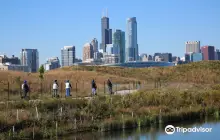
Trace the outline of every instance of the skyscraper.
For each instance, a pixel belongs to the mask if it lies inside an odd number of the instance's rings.
[[[126,39],[126,61],[137,61],[138,59],[138,53],[139,55],[138,51],[137,36],[137,26],[136,17],[131,17],[133,18],[128,18],[127,20],[127,24]]]
[[[91,42],[92,48],[93,46],[93,50],[94,54],[96,52],[98,52],[98,42],[96,38],[94,38]]]
[[[124,32],[120,30],[116,29],[113,33],[112,38],[112,44],[118,45],[120,49],[120,63],[124,63],[125,61],[125,32]]]
[[[189,41],[185,43],[186,47],[186,53],[200,53],[200,41]]]
[[[29,67],[29,72],[37,72],[39,67],[39,54],[37,49],[22,49],[21,54],[21,64]]]
[[[62,61],[61,59],[62,63],[62,66],[72,66],[74,64],[75,60],[75,46],[63,46],[65,47],[61,49],[61,57]]]
[[[90,43],[86,43],[83,48],[83,61],[87,61],[85,60],[90,59],[94,58],[94,54],[93,47]]]
[[[203,54],[204,61],[205,60],[215,60],[215,47],[213,46],[203,46],[202,48],[201,46],[201,51]]]
[[[106,50],[106,44],[111,44],[112,42],[112,31],[113,30],[109,29],[109,19],[107,13],[105,14],[107,15],[103,15],[101,19],[101,30],[102,40],[101,44],[100,49],[103,49],[104,53]]]
[[[215,60],[220,60],[220,53],[219,49],[216,49],[215,54]]]

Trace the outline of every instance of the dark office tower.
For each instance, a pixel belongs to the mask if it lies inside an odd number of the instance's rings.
[[[190,58],[191,60],[190,55],[191,54],[187,53],[185,55],[185,62],[188,62],[186,63],[190,62]]]
[[[101,30],[102,40],[100,48],[101,50],[102,48],[105,53],[106,51],[106,44],[111,44],[112,42],[112,31],[113,30],[109,29],[109,19],[107,13],[105,14],[107,15],[103,15],[101,19]]]
[[[220,60],[220,53],[219,49],[216,49],[215,54],[215,60]]]
[[[213,46],[203,46],[202,48],[201,46],[201,51],[203,54],[204,60],[215,60],[215,47]]]

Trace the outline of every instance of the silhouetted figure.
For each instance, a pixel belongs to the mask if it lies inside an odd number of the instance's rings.
[[[24,94],[23,98],[26,98],[29,91],[29,87],[26,80],[25,80],[23,84],[22,85],[22,86],[23,96]]]
[[[112,82],[108,79],[107,83],[110,95],[111,94],[113,94],[112,89]]]
[[[96,95],[97,93],[96,92],[97,86],[93,78],[92,83],[92,95]]]

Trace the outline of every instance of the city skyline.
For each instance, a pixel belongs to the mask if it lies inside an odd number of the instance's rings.
[[[201,46],[208,45],[215,46],[215,48],[220,48],[220,44],[217,38],[220,32],[219,29],[219,18],[217,18],[220,12],[217,8],[220,3],[216,0],[213,0],[211,4],[208,0],[196,1],[188,1],[191,4],[184,6],[187,1],[181,1],[165,2],[161,1],[152,2],[138,1],[134,3],[131,0],[124,4],[123,13],[118,14],[117,12],[120,8],[121,2],[115,6],[113,1],[106,3],[99,1],[86,3],[90,6],[88,7],[95,6],[94,11],[89,12],[84,11],[80,14],[73,12],[79,10],[84,6],[82,2],[77,2],[75,10],[61,10],[66,9],[73,3],[70,1],[63,2],[51,1],[42,3],[43,1],[31,3],[27,1],[18,2],[14,1],[13,3],[0,1],[2,15],[1,13],[2,20],[0,28],[3,32],[0,36],[0,50],[1,54],[5,53],[9,56],[13,54],[19,57],[19,53],[22,48],[36,48],[39,52],[40,64],[44,63],[48,57],[55,56],[59,56],[60,48],[67,45],[72,45],[76,46],[76,56],[82,58],[82,52],[83,44],[95,38],[101,43],[100,19],[102,10],[107,7],[108,9],[108,16],[110,19],[110,28],[114,29],[115,28],[126,31],[126,18],[134,16],[138,18],[138,37],[139,53],[153,54],[156,52],[169,52],[176,56],[183,57],[185,48],[184,42],[191,40],[197,40],[201,41]],[[209,10],[204,11],[198,10],[208,7]],[[49,50],[51,55],[51,56],[46,55]],[[13,48],[13,52],[7,48]],[[52,7],[46,8],[49,4]],[[77,18],[77,22],[72,20]],[[162,5],[156,5],[158,2]],[[149,5],[149,9],[145,7]],[[90,22],[86,22],[89,18]],[[134,10],[129,10],[133,7]]]

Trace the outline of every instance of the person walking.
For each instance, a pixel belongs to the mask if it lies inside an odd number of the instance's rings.
[[[92,96],[97,94],[96,93],[97,86],[94,79],[92,81]]]
[[[65,84],[66,86],[66,97],[71,96],[73,96],[69,93],[71,92],[70,88],[72,88],[72,87],[68,79]]]
[[[23,84],[22,85],[23,96],[24,95],[22,98],[26,98],[27,96],[28,91],[29,93],[29,87],[26,80],[25,80]]]
[[[112,89],[112,83],[108,78],[107,83],[110,95],[111,94],[113,94]]]
[[[53,93],[52,97],[58,97],[58,90],[59,86],[57,80],[55,80],[53,84]]]

